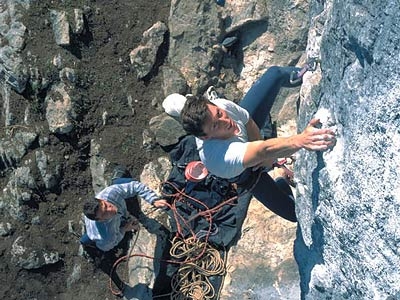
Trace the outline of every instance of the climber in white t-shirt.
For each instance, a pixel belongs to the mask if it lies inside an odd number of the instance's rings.
[[[282,67],[274,66],[269,68],[259,80],[253,85],[239,104],[223,99],[215,99],[211,101],[202,97],[188,96],[180,113],[179,117],[185,130],[196,137],[200,158],[210,173],[220,177],[229,179],[245,187],[251,188],[251,193],[268,208],[285,219],[296,222],[294,199],[289,189],[276,182],[265,172],[260,172],[264,166],[270,167],[276,159],[289,156],[301,149],[312,151],[323,151],[333,147],[336,141],[335,134],[331,129],[318,129],[319,120],[312,119],[304,131],[290,137],[281,137],[265,139],[261,135],[262,128],[268,126],[270,110],[281,87],[291,87],[299,85],[302,81],[298,79],[294,85],[292,80],[294,74],[304,74],[302,69],[294,67]]]

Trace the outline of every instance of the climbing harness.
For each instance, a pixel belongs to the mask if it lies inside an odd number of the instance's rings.
[[[306,64],[298,71],[293,71],[290,75],[290,83],[293,84],[299,83],[302,79],[303,75],[308,71],[315,71],[317,67],[317,64],[320,63],[320,59],[316,57],[311,57],[313,58],[309,58]]]

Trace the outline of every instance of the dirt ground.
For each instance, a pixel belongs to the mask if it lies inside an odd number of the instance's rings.
[[[78,123],[75,137],[64,138],[50,134],[47,150],[64,157],[63,177],[59,191],[42,195],[36,207],[27,207],[27,213],[40,217],[40,227],[29,224],[19,224],[15,232],[28,231],[33,242],[41,244],[43,248],[56,251],[61,255],[62,261],[52,266],[32,271],[22,270],[10,264],[10,257],[7,252],[11,244],[15,239],[15,235],[3,240],[0,250],[0,299],[114,299],[108,288],[108,276],[98,269],[78,253],[79,245],[77,237],[70,233],[67,227],[70,220],[78,233],[81,229],[79,224],[83,198],[93,195],[89,162],[90,141],[94,136],[98,140],[102,139],[102,154],[110,162],[127,165],[134,177],[138,177],[144,165],[162,153],[161,149],[145,150],[142,146],[142,133],[151,118],[161,112],[151,103],[157,98],[159,104],[163,98],[160,76],[155,76],[146,82],[138,80],[129,60],[129,52],[140,44],[142,33],[158,21],[168,23],[169,1],[145,0],[124,1],[110,0],[84,0],[64,1],[42,0],[32,2],[31,7],[21,20],[27,28],[26,45],[22,54],[26,60],[38,67],[42,75],[50,79],[54,78],[57,71],[50,61],[58,54],[62,56],[63,65],[77,70],[79,79],[78,88],[82,102],[82,117]],[[49,16],[49,9],[65,10],[71,12],[75,8],[84,9],[88,31],[73,42],[73,47],[63,48],[55,44]],[[27,92],[22,96],[17,94],[12,95],[25,103],[29,102],[40,107],[43,102],[43,95],[32,95]],[[74,283],[69,283],[74,266],[81,264],[80,279]],[[102,116],[106,110],[108,114],[107,126],[102,126]],[[132,109],[128,103],[128,96],[132,97],[135,113],[132,118]],[[44,118],[37,117],[37,125],[44,124]]]

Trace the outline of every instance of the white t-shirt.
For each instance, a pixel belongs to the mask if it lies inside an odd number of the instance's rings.
[[[239,132],[234,136],[226,140],[212,139],[202,140],[196,137],[196,142],[200,158],[210,173],[222,178],[230,179],[239,175],[246,169],[243,166],[243,159],[248,143],[248,137],[246,127],[246,125],[249,120],[249,113],[243,108],[231,101],[219,98],[211,101],[217,106],[225,110],[229,116],[235,121],[239,128]]]

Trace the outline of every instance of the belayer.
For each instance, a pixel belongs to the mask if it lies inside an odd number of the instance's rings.
[[[137,197],[138,196],[156,207],[164,207],[166,204],[166,200],[162,199],[151,189],[144,184],[133,179],[124,166],[117,166],[114,170],[112,178],[112,184],[101,191],[93,198],[86,200],[83,205],[84,217],[86,232],[81,238],[81,242],[88,254],[98,260],[100,259],[99,266],[105,273],[110,274],[112,267],[118,256],[121,256],[120,250],[127,252],[128,245],[126,239],[132,231],[137,231],[139,227],[138,217],[140,208]],[[125,285],[116,273],[112,273],[112,279],[122,292]]]

